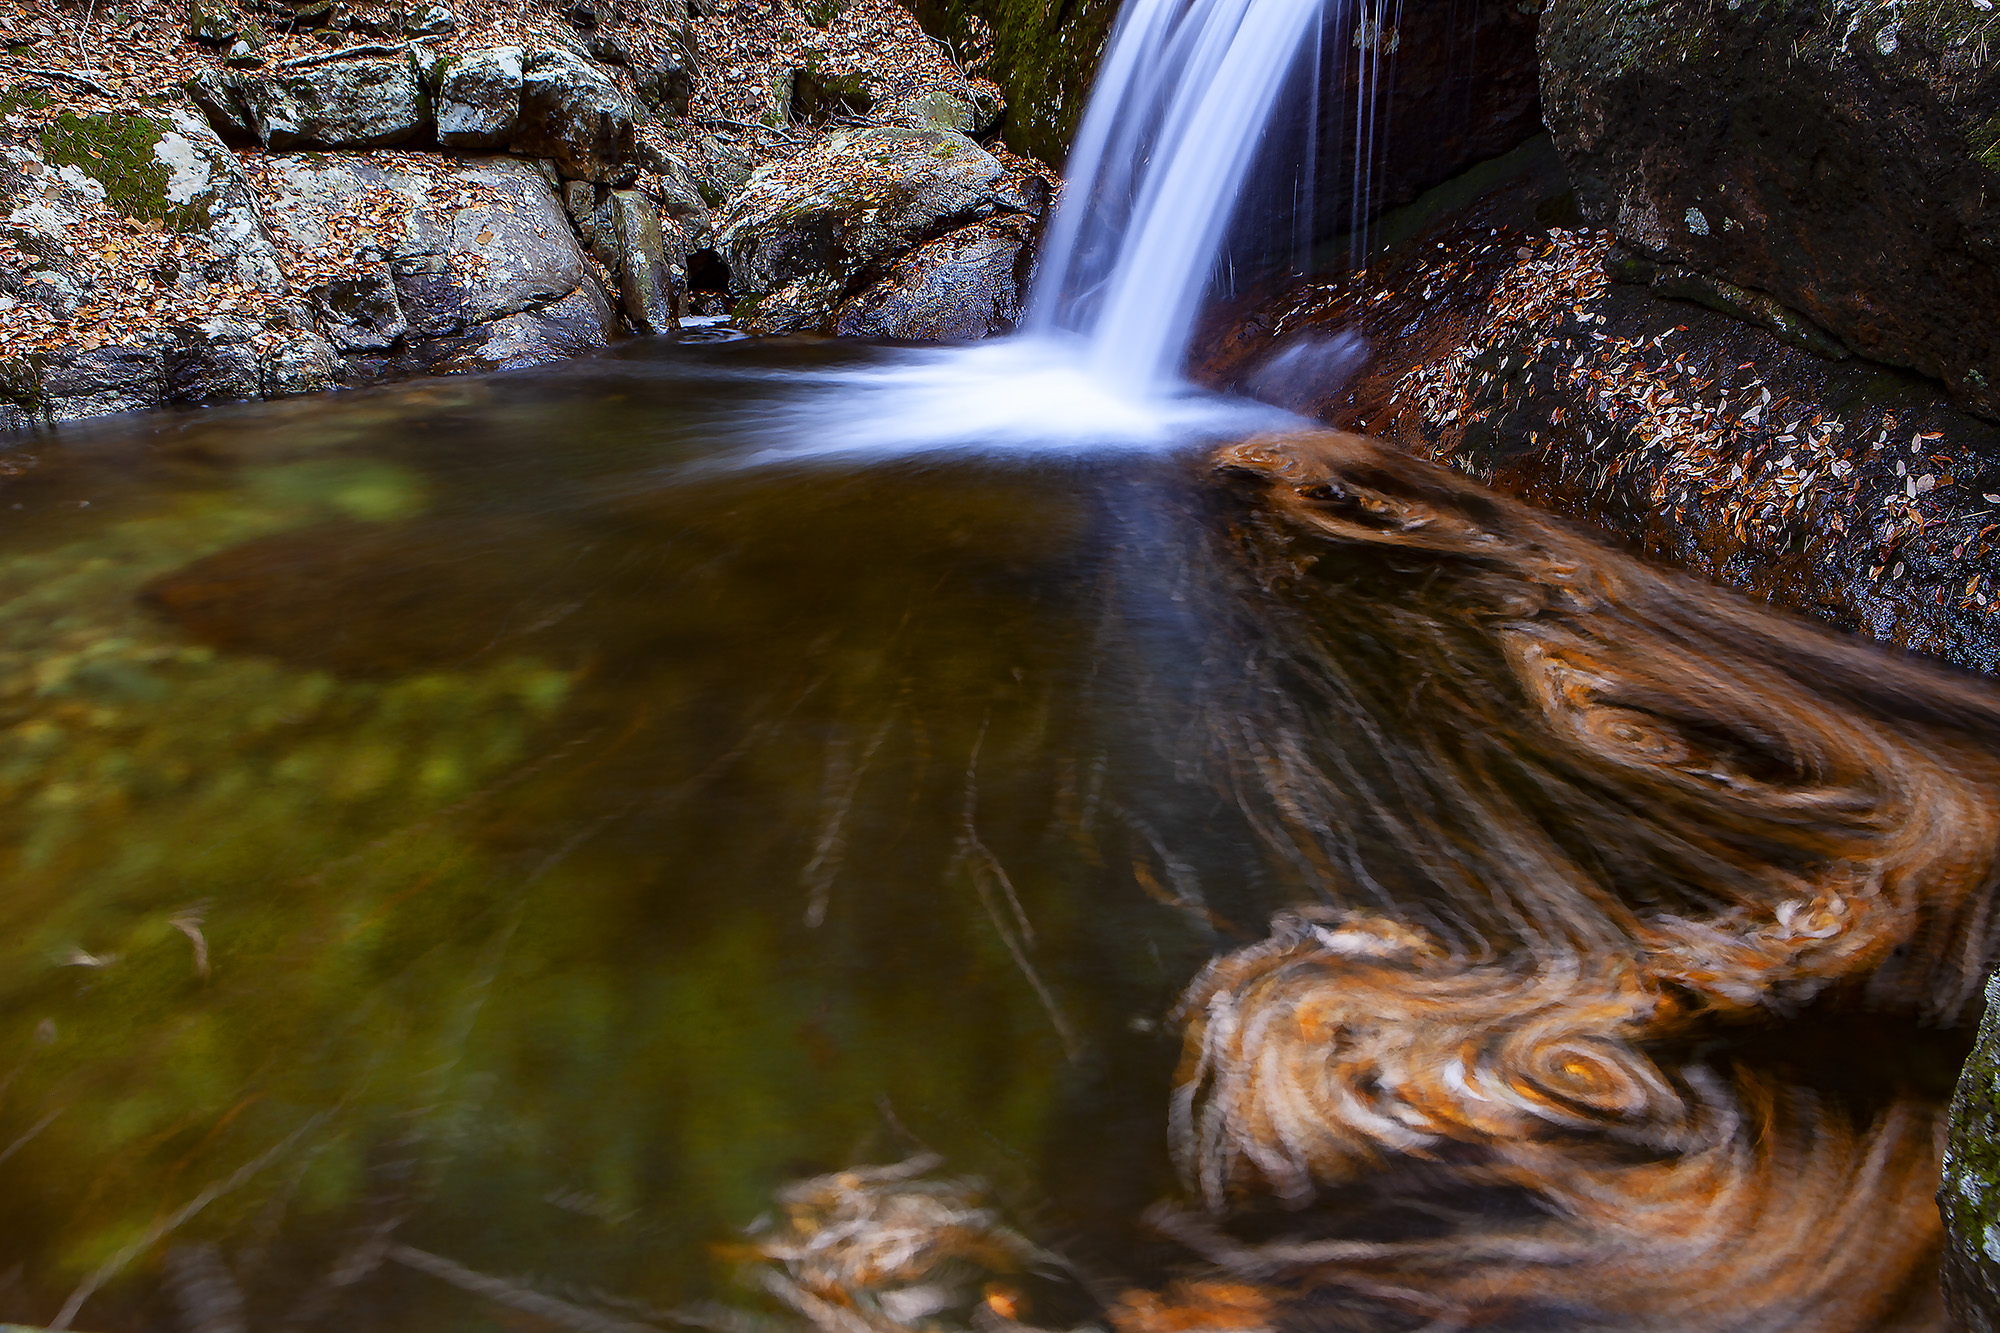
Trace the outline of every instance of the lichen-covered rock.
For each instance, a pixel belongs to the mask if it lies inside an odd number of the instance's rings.
[[[616,327],[594,317],[609,304],[589,268],[553,188],[535,164],[509,157],[439,159],[427,169],[391,165],[361,154],[300,154],[274,158],[260,178],[260,190],[273,235],[294,267],[332,265],[337,273],[312,290],[319,322],[341,355],[343,379],[355,383],[479,364],[520,364],[536,349],[601,346]],[[356,209],[402,219],[366,253],[342,252],[340,221]],[[473,349],[490,343],[507,349],[483,360]]]
[[[805,153],[755,173],[720,222],[715,248],[729,267],[731,294],[741,298],[736,318],[752,327],[781,333],[827,326],[859,278],[923,242],[1002,211],[1022,211],[1023,202],[1001,190],[1002,164],[966,137],[953,131],[874,128],[829,135]]]
[[[657,334],[677,328],[686,288],[684,260],[669,249],[658,213],[650,198],[634,190],[611,191],[608,200],[609,222],[615,245],[617,262],[615,271],[625,313],[639,332]]]
[[[243,77],[238,87],[253,129],[266,148],[283,148],[306,145],[328,148],[376,147],[399,143],[412,137],[428,124],[428,107],[412,60],[402,57],[342,59]]]
[[[1948,1238],[1942,1272],[1946,1300],[1957,1327],[1969,1333],[1996,1333],[2000,1328],[2000,973],[1987,982],[1985,1011],[1976,1047],[1964,1067],[1951,1106],[1950,1129],[1938,1198]]]
[[[2000,285],[2000,60],[1988,55],[1988,16],[1974,4],[1908,6],[1845,0],[1551,0],[1540,25],[1545,115],[1572,175],[1583,214],[1646,254],[1775,298],[1870,358],[1944,379],[1963,406],[2000,417],[2000,342],[1990,330]]]
[[[263,375],[257,339],[263,317],[289,322],[300,314],[239,161],[204,119],[187,111],[60,116],[32,140],[0,143],[0,315],[6,315],[11,368],[0,382],[15,429],[177,401],[209,401],[258,396]],[[132,236],[162,238],[162,258],[138,276],[118,264]],[[218,317],[218,306],[242,313]]]
[[[519,127],[525,56],[520,47],[500,47],[477,51],[444,63],[440,71],[435,106],[436,134],[440,144],[455,148],[486,148],[504,145]]]
[[[924,245],[895,263],[886,277],[843,304],[834,321],[833,332],[845,336],[936,341],[980,339],[1012,330],[1020,315],[1028,268],[1027,219],[1020,215],[1007,215],[960,229]]]
[[[521,96],[521,115],[513,142],[514,151],[552,159],[567,178],[626,184],[636,175],[635,154],[636,124],[632,106],[615,83],[589,62],[567,51],[551,49],[534,52],[525,62]]]

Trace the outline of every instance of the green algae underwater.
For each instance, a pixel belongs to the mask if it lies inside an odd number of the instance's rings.
[[[0,903],[0,1319],[110,1330],[181,1327],[191,1272],[222,1256],[254,1327],[490,1328],[508,1312],[381,1257],[385,1238],[554,1291],[659,1311],[732,1293],[729,1241],[799,1174],[931,1148],[1062,1233],[1135,1212],[1168,1182],[1159,1116],[1173,1042],[1150,1029],[1216,939],[1198,882],[1251,855],[1204,795],[1177,791],[1158,716],[1181,686],[1155,676],[1108,597],[1162,539],[1120,529],[1135,485],[1156,505],[1191,504],[1179,464],[1012,465],[974,458],[789,469],[709,467],[770,369],[834,352],[744,344],[612,355],[563,370],[106,423],[9,456],[0,502],[0,839],[8,889]]]

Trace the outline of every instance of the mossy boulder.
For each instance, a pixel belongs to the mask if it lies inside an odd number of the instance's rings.
[[[1942,379],[1963,408],[2000,418],[2000,343],[1989,330],[2000,289],[2000,60],[1989,53],[2000,13],[1965,0],[1882,3],[1865,0],[1550,0],[1540,28],[1545,116],[1574,179],[1584,219],[1610,228],[1642,254],[1771,297],[1866,357]]]

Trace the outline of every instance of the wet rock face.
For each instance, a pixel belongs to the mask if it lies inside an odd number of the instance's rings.
[[[1027,286],[1028,224],[1020,215],[1010,215],[957,230],[921,247],[895,263],[885,278],[841,305],[832,330],[843,336],[938,341],[979,339],[1010,331],[1019,319]]]
[[[2000,1328],[2000,975],[1987,981],[1985,1010],[1976,1047],[1963,1068],[1951,1106],[1951,1126],[1937,1199],[1947,1235],[1942,1271],[1944,1292],[1956,1326],[1970,1333],[1991,1333]]]
[[[1988,330],[2000,292],[2000,63],[1987,56],[1986,14],[1972,5],[1860,7],[1793,0],[1750,6],[1724,0],[1551,0],[1540,28],[1545,116],[1571,172],[1585,219],[1612,229],[1639,252],[1771,296],[1870,358],[1944,379],[1963,407],[2000,417],[2000,345]]]
[[[1003,211],[1024,212],[1025,202],[1001,188],[1002,164],[969,139],[955,131],[879,128],[831,134],[809,151],[754,175],[720,223],[716,249],[730,268],[732,294],[747,299],[739,304],[737,320],[768,331],[785,332],[824,327],[868,270],[945,233]]]
[[[1342,428],[1364,431],[1547,509],[1588,523],[1632,551],[1850,631],[1989,674],[2000,667],[2000,427],[1955,409],[1936,382],[1851,357],[1836,362],[1789,344],[1765,328],[1647,288],[1613,281],[1604,264],[1614,242],[1608,234],[1539,223],[1568,185],[1524,156],[1520,173],[1374,258],[1364,275],[1295,283],[1216,317],[1198,350],[1194,371],[1201,382],[1255,396]]]

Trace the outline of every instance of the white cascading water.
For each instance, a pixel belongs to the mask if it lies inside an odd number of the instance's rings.
[[[1312,214],[1322,79],[1344,84],[1347,36],[1360,59],[1353,116],[1349,235],[1359,250],[1381,148],[1375,111],[1392,73],[1400,0],[1127,0],[1107,48],[1067,168],[1064,196],[1046,235],[1022,333],[966,348],[905,351],[867,366],[827,371],[828,396],[810,394],[772,412],[773,435],[784,440],[750,460],[759,463],[955,447],[1151,448],[1247,430],[1270,422],[1276,410],[1255,402],[1191,393],[1181,374],[1202,297],[1214,282],[1246,182],[1268,148],[1287,139],[1273,121],[1287,94],[1297,99],[1288,113],[1305,127],[1299,162],[1263,163],[1293,181],[1288,232],[1303,255],[1316,239]],[[1335,70],[1324,69],[1320,42],[1325,32],[1338,33]]]
[[[1026,328],[1030,336],[1066,329],[1087,337],[1090,373],[1126,393],[1150,393],[1177,378],[1201,295],[1206,289],[1246,177],[1285,81],[1309,33],[1316,33],[1325,0],[1132,0],[1120,17],[1069,160],[1065,198],[1047,234]]]

